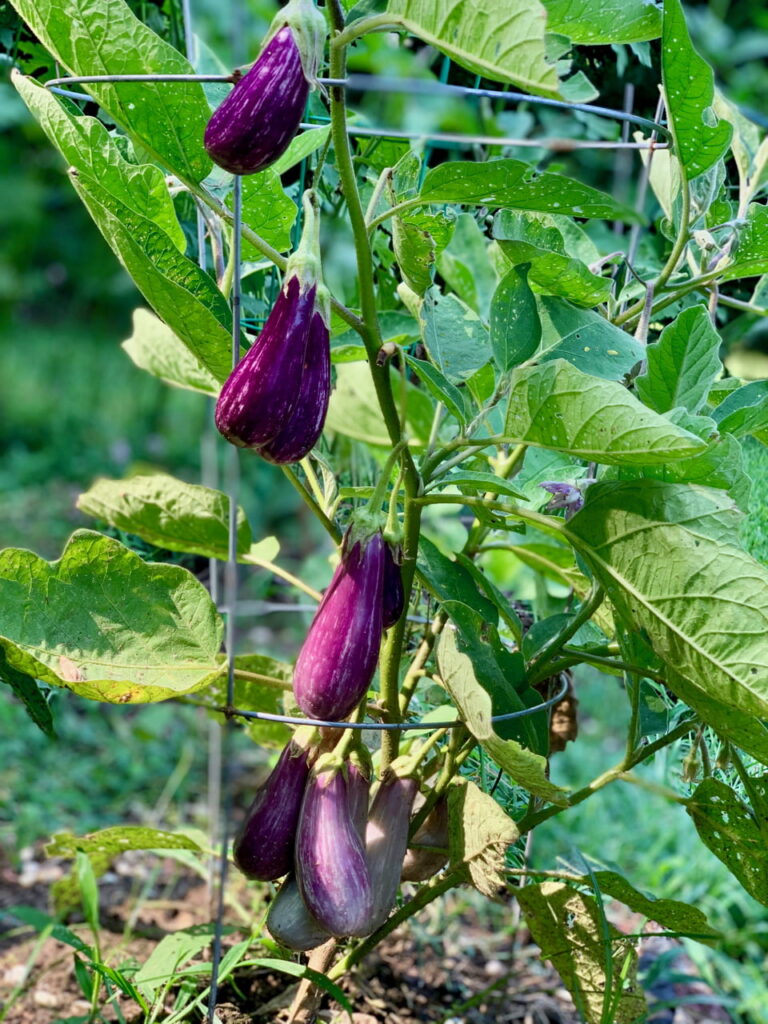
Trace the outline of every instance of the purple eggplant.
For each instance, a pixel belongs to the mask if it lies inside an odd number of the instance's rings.
[[[294,695],[301,710],[310,717],[335,721],[348,716],[367,691],[377,665],[383,629],[382,593],[386,545],[380,533],[376,533],[351,541],[349,532],[342,547],[342,559],[320,604],[298,657],[294,673]]]
[[[211,116],[204,135],[204,145],[211,158],[217,165],[234,174],[251,174],[263,170],[281,156],[298,130],[311,86],[315,84],[318,63],[322,57],[326,29],[324,19],[311,0],[292,0],[278,14],[272,24],[263,50],[249,71],[237,81],[232,91]]]
[[[294,951],[308,951],[320,945],[329,938],[329,933],[318,924],[304,904],[294,875],[290,875],[283,883],[270,907],[266,921],[266,927],[274,939],[283,946]]]
[[[347,781],[341,768],[332,767],[312,774],[306,788],[296,837],[295,856],[296,875],[301,896],[309,912],[321,926],[336,937],[369,935],[374,899],[362,839],[351,817]]]
[[[272,772],[258,792],[234,841],[233,853],[235,864],[246,877],[264,881],[278,879],[292,870],[294,842],[304,793],[309,775],[309,751],[291,740],[286,746]]]
[[[369,931],[376,930],[387,918],[394,905],[400,881],[401,868],[407,847],[411,809],[419,788],[418,780],[410,777],[401,777],[393,773],[383,779],[373,799],[366,829],[366,859],[374,897],[373,913],[369,923]]]
[[[449,832],[448,805],[447,797],[442,795],[410,840],[402,865],[401,880],[415,882],[428,880],[444,867],[448,859]]]
[[[216,405],[215,420],[217,428],[229,441],[238,446],[259,448],[277,436],[287,423],[298,401],[316,289],[315,285],[303,288],[301,278],[297,275],[288,277],[260,334],[223,386]]]
[[[259,454],[268,461],[279,464],[293,463],[299,461],[309,453],[319,438],[325,422],[331,390],[330,333],[321,312],[315,311],[312,316],[297,402],[293,412],[276,436],[259,449]]]
[[[386,557],[384,565],[383,590],[383,628],[387,629],[394,625],[400,618],[404,609],[405,599],[401,573],[400,560],[401,554],[399,550],[396,556],[391,546],[386,544]]]

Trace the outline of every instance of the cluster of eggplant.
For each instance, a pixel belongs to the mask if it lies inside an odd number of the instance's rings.
[[[447,821],[444,801],[438,802],[408,846],[411,814],[420,786],[406,762],[390,766],[371,797],[371,761],[361,745],[346,757],[326,749],[327,741],[313,728],[298,729],[254,800],[234,844],[234,862],[247,877],[264,881],[284,880],[270,910],[266,926],[277,941],[293,950],[309,950],[331,937],[364,936],[376,930],[390,915],[401,879],[416,881],[431,877],[447,860]],[[322,432],[331,391],[329,296],[321,281],[318,204],[313,191],[303,196],[304,222],[301,242],[287,262],[282,289],[259,335],[223,386],[214,414],[218,429],[231,443],[252,449],[268,461],[285,464],[299,461],[309,453]],[[294,675],[294,695],[299,708],[313,720],[338,722],[348,717],[364,698],[376,669],[383,631],[395,624],[403,613],[404,595],[397,551],[385,540],[375,516],[362,516],[349,528],[342,544],[340,563],[319,606],[298,657]],[[290,0],[274,20],[258,59],[213,114],[205,131],[204,146],[216,164],[236,175],[255,174],[278,160],[296,133],[322,56],[326,31],[324,19],[311,0]]]
[[[361,746],[343,761],[332,752],[322,754],[323,744],[305,729],[299,730],[283,751],[273,771],[257,795],[233,844],[235,863],[247,877],[270,882],[286,876],[271,906],[266,925],[273,938],[288,949],[306,952],[331,937],[366,936],[383,924],[393,908],[401,879],[415,881],[431,877],[447,860],[447,821],[445,801],[439,801],[409,844],[410,819],[420,785],[403,762],[393,764],[378,784],[371,800],[371,760]]]
[[[220,432],[233,444],[252,449],[268,461],[284,465],[302,460],[316,444],[324,425],[331,389],[329,295],[321,283],[318,212],[314,194],[308,191],[303,198],[305,221],[300,245],[287,262],[282,289],[260,333],[223,386],[216,406],[215,421]],[[326,35],[325,18],[310,0],[291,0],[275,17],[259,57],[246,74],[238,78],[231,92],[211,116],[205,131],[204,146],[215,163],[236,175],[253,174],[271,165],[281,156],[298,130],[310,89],[315,83]]]

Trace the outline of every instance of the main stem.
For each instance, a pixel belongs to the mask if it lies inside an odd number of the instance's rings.
[[[365,345],[369,366],[381,411],[392,445],[398,445],[402,439],[400,419],[392,392],[389,365],[377,366],[377,355],[382,343],[376,305],[373,258],[347,131],[346,101],[344,87],[330,86],[331,132],[342,192],[346,200],[355,245],[362,323],[357,329]],[[404,593],[410,593],[415,570],[420,528],[421,508],[412,501],[421,491],[421,480],[408,448],[403,451],[404,512],[402,573]],[[406,621],[404,615],[388,632],[383,648],[380,666],[380,689],[389,722],[401,721],[399,702],[399,668]],[[344,12],[337,0],[331,0],[329,7],[332,26],[337,34],[330,47],[330,78],[343,80],[346,75],[346,49],[338,35],[344,31]],[[395,731],[385,733],[382,743],[382,767],[386,767],[397,754],[400,737]]]

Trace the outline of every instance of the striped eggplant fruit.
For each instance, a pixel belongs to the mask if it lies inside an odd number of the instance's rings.
[[[294,845],[302,802],[310,770],[310,749],[303,749],[292,739],[286,746],[272,772],[255,796],[234,842],[233,853],[235,864],[246,877],[263,881],[276,880],[292,870]]]
[[[400,565],[401,553],[398,548],[397,554],[388,543],[387,545],[383,581],[383,628],[387,629],[394,625],[400,618],[404,610],[405,598]]]
[[[419,788],[418,780],[410,777],[400,777],[392,771],[382,780],[376,792],[370,809],[366,831],[366,848],[365,855],[371,882],[374,903],[372,916],[369,925],[369,931],[374,931],[387,919],[395,903],[401,875],[401,868],[408,844],[409,825],[412,807]]]
[[[329,938],[329,933],[319,925],[308,910],[301,897],[295,875],[290,875],[282,884],[269,910],[266,921],[266,927],[273,938],[283,946],[294,951],[308,951],[320,945]]]
[[[401,881],[418,882],[428,880],[444,867],[448,859],[449,834],[448,801],[446,796],[442,796],[434,806],[422,824],[409,841],[408,848],[403,861],[401,875]]]
[[[267,168],[283,154],[299,128],[310,89],[315,83],[318,65],[322,55],[326,31],[325,19],[310,0],[292,0],[274,19],[259,57],[247,72],[236,81],[233,89],[211,116],[204,133],[204,146],[214,163],[233,174],[242,175],[252,174]]]
[[[374,899],[362,840],[351,815],[347,782],[342,768],[333,766],[312,773],[305,792],[296,838],[295,863],[297,881],[304,904],[320,926],[336,937],[363,936],[370,933]]]
[[[377,665],[383,629],[383,578],[387,547],[379,531],[352,541],[348,532],[342,547],[342,558],[316,613],[298,657],[294,673],[294,695],[301,710],[311,718],[336,721],[348,716],[366,693]]]

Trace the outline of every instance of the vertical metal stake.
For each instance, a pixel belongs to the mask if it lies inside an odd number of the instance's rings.
[[[226,612],[226,625],[225,640],[227,655],[227,708],[234,706],[236,620],[238,579],[237,552],[237,510],[239,467],[238,449],[233,445],[229,447],[227,465],[227,491],[229,499],[229,520],[228,557],[225,568],[224,593]],[[222,746],[222,801],[220,861],[218,903],[212,957],[212,967],[208,1017],[209,1024],[214,1024],[218,989],[218,978],[222,949],[222,936],[228,861],[228,850],[232,799],[230,781],[230,752],[233,723],[228,717],[223,727]],[[242,179],[235,175],[233,197],[232,258],[234,266],[232,297],[233,327],[232,334],[232,369],[239,362],[241,325],[241,259]]]

